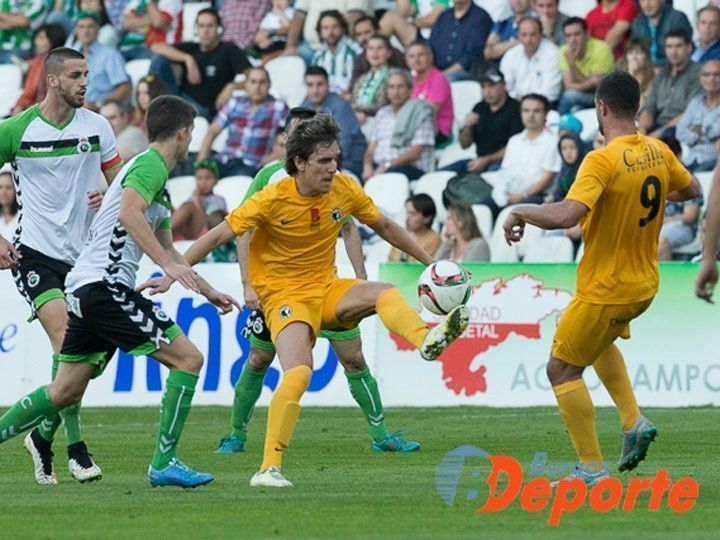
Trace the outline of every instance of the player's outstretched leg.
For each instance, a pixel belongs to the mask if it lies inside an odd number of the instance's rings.
[[[263,383],[268,367],[274,358],[275,352],[271,342],[266,343],[269,347],[257,345],[257,341],[252,335],[250,353],[234,388],[234,396],[231,419],[232,430],[230,435],[222,438],[218,447],[215,452],[221,454],[235,453],[244,451],[247,437],[247,430],[255,405],[261,394]]]
[[[602,383],[608,391],[619,411],[623,431],[621,452],[618,464],[618,470],[623,471],[634,469],[646,457],[649,446],[657,435],[657,430],[650,420],[641,415],[631,384],[622,354],[616,345],[612,344],[609,348],[600,355],[593,365],[598,376]]]
[[[176,455],[176,449],[191,407],[191,402],[198,379],[198,375],[203,363],[203,356],[184,334],[180,334],[171,344],[163,343],[154,355],[158,360],[171,367],[166,383],[166,387],[161,401],[160,422],[155,451],[148,472],[149,483],[153,486],[178,486],[186,488],[194,488],[211,482],[214,478],[211,474],[194,471],[179,460]]]
[[[413,441],[406,441],[400,437],[401,432],[388,433],[385,424],[384,412],[381,398],[376,381],[366,363],[362,350],[359,328],[338,332],[321,332],[321,336],[330,339],[332,346],[345,370],[346,376],[351,394],[361,409],[367,421],[370,434],[373,440],[372,449],[376,452],[411,452],[420,448],[420,443]]]
[[[588,390],[582,377],[583,368],[571,365],[555,357],[551,357],[547,367],[547,373],[557,400],[561,415],[576,451],[581,467],[572,475],[581,477],[588,485],[592,485],[609,474],[603,469],[602,460],[596,429],[594,408]]]
[[[429,330],[416,311],[406,302],[397,288],[386,286],[387,288],[377,296],[375,308],[378,315],[387,329],[405,338],[418,348],[423,359],[430,361],[434,360],[456,339],[465,331],[469,322],[469,309],[464,304],[455,308],[436,326]],[[382,285],[368,282],[367,285]],[[350,290],[348,294],[352,293],[355,288]]]

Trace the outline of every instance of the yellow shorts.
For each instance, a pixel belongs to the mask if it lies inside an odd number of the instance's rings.
[[[608,305],[588,303],[573,297],[561,317],[554,337],[552,349],[552,356],[578,367],[584,367],[590,365],[619,337],[625,339],[630,338],[630,322],[642,314],[652,304],[652,298],[641,302],[619,305]]]
[[[289,324],[295,322],[304,322],[311,327],[315,338],[321,329],[332,330],[353,328],[357,326],[358,322],[342,324],[338,321],[336,313],[337,306],[342,297],[354,286],[363,282],[363,280],[355,279],[335,279],[328,284],[305,288],[302,292],[283,295],[275,295],[267,302],[263,302],[263,312],[274,343],[278,334]]]

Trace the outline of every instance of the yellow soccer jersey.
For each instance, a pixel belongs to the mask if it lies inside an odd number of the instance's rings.
[[[583,161],[567,197],[585,204],[590,210],[582,223],[585,251],[578,268],[577,297],[583,301],[600,304],[624,304],[637,302],[654,297],[658,287],[658,239],[664,216],[665,200],[669,193],[690,186],[692,177],[666,145],[659,140],[637,134],[615,137],[607,147],[589,153]]]
[[[372,200],[351,177],[341,174],[335,174],[328,194],[312,197],[304,197],[298,194],[294,177],[288,177],[258,192],[227,216],[226,220],[237,236],[250,229],[255,228],[250,244],[249,269],[251,284],[262,300],[277,294],[300,292],[306,287],[327,284],[336,277],[335,262],[336,239],[347,217],[351,215],[368,225],[374,224],[379,218],[379,212]]]

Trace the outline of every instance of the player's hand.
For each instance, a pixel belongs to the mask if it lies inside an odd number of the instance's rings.
[[[135,288],[135,292],[142,292],[148,289],[150,296],[166,292],[174,282],[174,280],[168,276],[149,278],[147,281]]]
[[[187,289],[191,290],[197,293],[200,293],[198,276],[194,270],[189,266],[172,262],[162,269],[165,271],[166,275],[178,282]]]
[[[251,285],[247,284],[248,285],[244,285],[244,299],[245,303],[250,310],[260,310],[260,305],[259,298],[256,292]]]
[[[22,256],[12,243],[11,243],[0,235],[0,270],[12,268],[17,265]]]
[[[703,261],[697,276],[695,286],[695,295],[709,303],[714,303],[712,299],[714,288],[718,280],[718,273],[715,260],[707,262]]]
[[[512,243],[520,241],[524,234],[525,222],[513,212],[510,212],[503,226],[506,241],[508,245],[512,245]]]
[[[87,192],[88,198],[88,205],[90,209],[97,211],[100,207],[102,203],[103,198],[103,194],[97,190]]]
[[[221,312],[222,315],[232,311],[233,306],[237,307],[238,311],[242,311],[242,306],[231,296],[214,289],[211,289],[205,296],[207,300],[216,306]]]

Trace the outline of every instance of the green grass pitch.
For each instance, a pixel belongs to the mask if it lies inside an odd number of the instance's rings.
[[[179,457],[194,467],[215,473],[216,481],[196,490],[148,487],[146,473],[155,438],[158,408],[115,408],[83,410],[85,439],[105,473],[102,481],[80,486],[67,472],[63,436],[59,437],[54,449],[59,486],[39,486],[34,483],[30,461],[19,437],[0,446],[0,538],[314,538],[561,538],[720,538],[719,408],[643,409],[661,431],[646,460],[635,472],[621,476],[624,486],[632,477],[651,477],[659,468],[666,468],[673,479],[692,475],[700,484],[699,501],[690,512],[679,514],[669,510],[665,501],[658,512],[647,511],[649,495],[642,495],[634,512],[615,510],[600,515],[586,507],[562,517],[559,528],[548,528],[549,509],[530,514],[520,509],[517,499],[504,513],[476,514],[479,501],[470,502],[460,494],[451,508],[436,493],[435,476],[438,464],[447,452],[461,445],[476,445],[491,453],[515,456],[527,472],[535,452],[546,451],[553,460],[571,460],[574,454],[555,408],[497,409],[474,407],[423,409],[391,409],[386,412],[388,427],[410,429],[408,436],[421,442],[423,449],[413,454],[373,454],[360,411],[348,408],[304,408],[283,468],[286,475],[297,486],[291,490],[251,489],[247,482],[260,464],[266,409],[258,409],[252,423],[247,452],[229,456],[212,453],[221,435],[227,434],[230,409],[221,407],[196,407],[191,413],[180,444]],[[620,443],[617,413],[612,409],[598,409],[597,421],[605,460],[616,462]],[[460,478],[459,494],[478,487],[482,501],[482,479],[474,478],[469,471]]]

